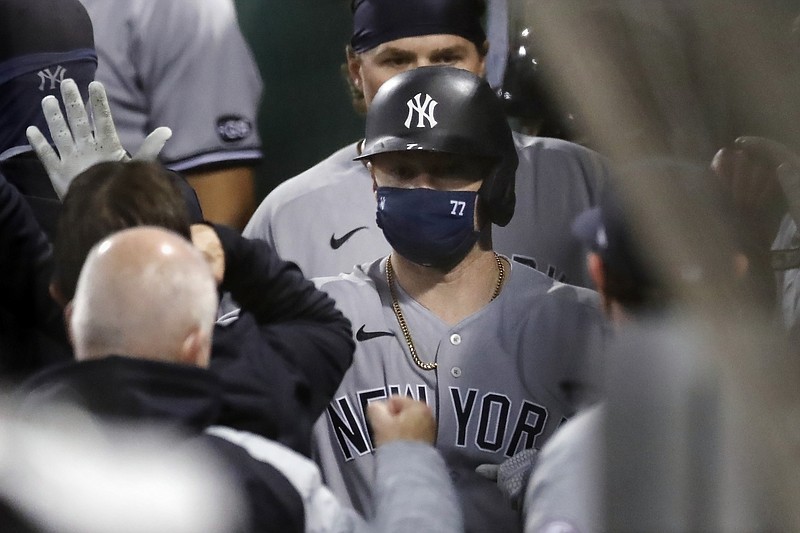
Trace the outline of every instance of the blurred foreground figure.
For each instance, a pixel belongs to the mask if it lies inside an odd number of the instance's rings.
[[[610,360],[607,419],[607,491],[608,531],[739,531],[800,529],[800,462],[797,455],[796,414],[800,400],[798,358],[777,345],[783,333],[764,324],[774,319],[773,308],[764,309],[756,295],[732,295],[728,283],[687,284],[683,282],[704,272],[697,269],[662,268],[668,286],[680,302],[680,325],[660,324],[662,331],[630,335]],[[734,0],[592,2],[580,0],[573,2],[531,2],[549,52],[560,65],[558,88],[579,104],[594,145],[617,161],[683,156],[706,167],[717,149],[742,135],[759,135],[777,140],[796,150],[798,143],[797,49],[788,44],[785,31],[797,14],[797,2]],[[686,265],[685,258],[703,258],[701,264],[713,265],[737,233],[726,219],[694,209],[691,199],[673,180],[641,175],[621,183],[628,210],[640,240],[659,268]],[[744,198],[758,199],[759,188],[744,191]],[[661,490],[648,490],[658,482]]]
[[[239,488],[213,449],[199,442],[188,442],[171,431],[135,424],[105,424],[76,407],[49,406],[47,412],[32,418],[14,418],[4,408],[1,415],[3,430],[0,436],[0,521],[3,531],[18,533],[105,533],[112,531],[131,533],[150,533],[155,531],[224,533],[246,531],[248,513]]]
[[[732,420],[732,397],[723,390],[724,377],[717,360],[723,348],[714,345],[718,327],[741,342],[731,329],[748,310],[731,305],[725,318],[692,316],[676,296],[676,288],[665,283],[664,271],[647,248],[641,247],[638,229],[631,225],[618,198],[608,196],[599,207],[580,215],[574,226],[575,233],[589,247],[588,266],[600,292],[606,312],[619,333],[609,351],[606,401],[581,413],[561,427],[540,453],[525,499],[526,532],[655,531],[724,531],[734,524],[734,530],[758,531],[775,525],[758,496],[759,479],[744,464],[753,457],[731,429],[744,422]],[[700,257],[689,258],[675,277],[683,280],[687,290],[701,291],[710,286],[726,287],[732,303],[744,301],[741,295],[748,288],[745,255],[731,248],[719,260],[720,268],[713,268]],[[731,206],[715,193],[703,172],[683,164],[659,169],[647,165],[638,170],[681,181],[692,209],[712,210],[715,214],[730,215]],[[767,353],[783,354],[780,340],[762,347]]]

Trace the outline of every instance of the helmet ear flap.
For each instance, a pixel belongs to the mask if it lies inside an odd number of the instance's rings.
[[[479,195],[491,222],[499,226],[506,226],[512,218],[514,213],[516,200],[515,189],[515,174],[518,163],[518,158],[515,148],[505,156],[494,170],[491,176],[484,180],[479,191]]]

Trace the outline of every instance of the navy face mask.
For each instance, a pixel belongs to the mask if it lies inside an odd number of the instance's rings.
[[[378,207],[377,214],[377,224],[383,231],[385,237],[394,250],[406,259],[424,266],[449,268],[461,261],[477,242],[479,232],[474,230],[474,219],[475,207],[478,192],[466,191],[443,191],[420,188],[410,189],[387,187],[378,187],[377,192]]]

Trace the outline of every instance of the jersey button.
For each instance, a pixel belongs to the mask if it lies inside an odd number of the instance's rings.
[[[451,374],[454,378],[458,378],[462,375],[462,371],[461,368],[456,366],[457,367],[452,367],[450,372]]]
[[[450,336],[450,341],[452,345],[459,345],[461,342],[461,336],[455,333]]]

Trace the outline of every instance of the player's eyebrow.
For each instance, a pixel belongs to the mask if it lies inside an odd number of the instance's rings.
[[[412,57],[416,55],[414,52],[404,49],[389,46],[380,50],[375,53],[375,58],[382,58],[387,56],[400,57]]]
[[[453,45],[436,49],[431,52],[430,57],[435,58],[446,55],[465,55],[468,49],[466,45],[460,44],[455,44]]]

